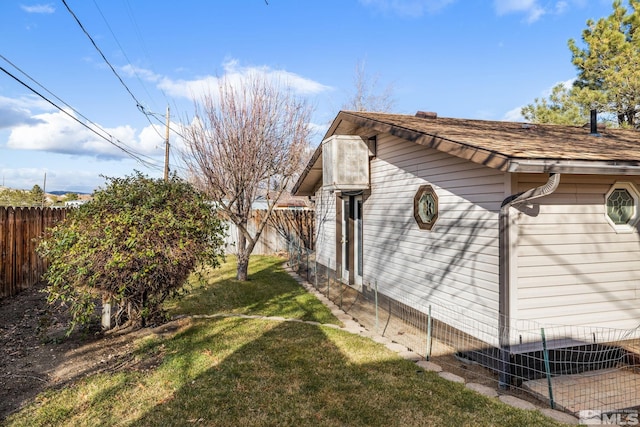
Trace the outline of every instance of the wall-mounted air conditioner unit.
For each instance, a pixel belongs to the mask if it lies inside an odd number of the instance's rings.
[[[366,142],[360,137],[356,135],[334,135],[322,142],[323,178],[323,186],[329,190],[348,191],[354,191],[368,189],[370,184],[369,179],[369,158],[370,152]]]

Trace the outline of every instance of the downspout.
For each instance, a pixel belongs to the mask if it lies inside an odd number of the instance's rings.
[[[499,329],[500,363],[499,385],[502,390],[509,387],[511,381],[510,368],[510,276],[511,272],[510,237],[510,220],[509,209],[513,206],[528,202],[535,199],[549,195],[557,189],[560,182],[561,175],[557,173],[551,173],[547,182],[543,185],[521,193],[514,194],[504,199],[501,205],[499,216],[499,311]]]

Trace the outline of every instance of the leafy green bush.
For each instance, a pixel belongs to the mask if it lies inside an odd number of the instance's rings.
[[[48,284],[47,288],[49,303],[59,301],[69,307],[72,318],[69,333],[76,325],[90,323],[95,311],[96,299],[111,300],[117,305],[116,325],[144,326],[163,320],[162,301],[183,288],[190,274],[199,266],[217,266],[223,255],[224,226],[212,206],[188,183],[174,176],[168,181],[148,178],[137,171],[133,176],[122,178],[107,178],[108,185],[94,193],[93,200],[69,212],[65,220],[49,231],[38,247],[38,252],[49,260],[50,266],[44,277]]]

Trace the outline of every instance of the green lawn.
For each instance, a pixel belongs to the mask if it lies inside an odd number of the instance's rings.
[[[547,426],[558,425],[537,412],[517,410],[421,370],[413,363],[401,359],[394,353],[371,340],[330,327],[306,323],[235,317],[187,320],[178,334],[170,338],[148,338],[138,342],[137,357],[146,368],[92,376],[62,390],[43,393],[30,406],[6,420],[8,425],[40,426],[51,425],[80,426],[84,425],[183,426],[197,425],[216,426],[454,426]],[[324,306],[306,292],[283,271],[280,258],[254,256],[251,263],[251,282],[242,284],[232,280],[235,267],[231,260],[212,274],[207,286],[195,286],[189,297],[168,304],[172,313],[181,315],[227,313],[278,316],[324,323],[339,323]]]

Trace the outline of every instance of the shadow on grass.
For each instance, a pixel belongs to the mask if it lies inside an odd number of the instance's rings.
[[[194,425],[227,426],[319,425],[380,426],[461,425],[539,426],[557,425],[538,413],[519,411],[465,389],[463,385],[450,383],[434,374],[420,371],[415,364],[398,358],[394,353],[369,339],[331,328],[304,323],[230,317],[210,319],[183,319],[184,327],[173,337],[153,336],[137,344],[140,363],[115,373],[90,376],[78,384],[57,392],[31,406],[15,419],[15,425],[122,425],[149,426]],[[195,299],[178,301],[172,310],[195,314],[236,313],[279,316],[324,323],[333,318],[330,311],[282,270],[282,260],[264,258],[254,264],[251,282],[238,282],[228,277],[212,277],[207,285],[194,290]],[[54,412],[58,414],[52,423],[50,415]]]
[[[270,316],[277,316],[324,323],[341,324],[323,304],[311,295],[284,271],[284,259],[275,257],[256,256],[251,258],[250,267],[250,281],[243,282],[235,279],[235,257],[228,257],[228,261],[222,268],[208,271],[205,284],[195,284],[187,295],[180,299],[171,301],[167,305],[172,315],[202,315],[224,313]]]
[[[186,357],[181,365],[171,368],[180,370],[182,384],[165,403],[158,404],[142,415],[131,425],[140,426],[199,424],[214,426],[326,425],[377,426],[463,425],[554,425],[551,421],[535,413],[513,410],[467,390],[462,385],[450,383],[431,373],[421,372],[413,363],[398,359],[391,353],[373,348],[374,344],[365,338],[349,336],[345,332],[307,324],[286,322],[281,323],[242,319],[226,319],[199,323],[177,338],[183,348],[189,348],[192,357]],[[215,322],[226,337],[235,329],[244,335],[247,327],[256,337],[220,361],[215,360],[217,345],[205,331],[210,322]],[[214,358],[209,367],[204,368],[200,360],[204,354]],[[348,352],[343,351],[342,346],[347,346]]]

